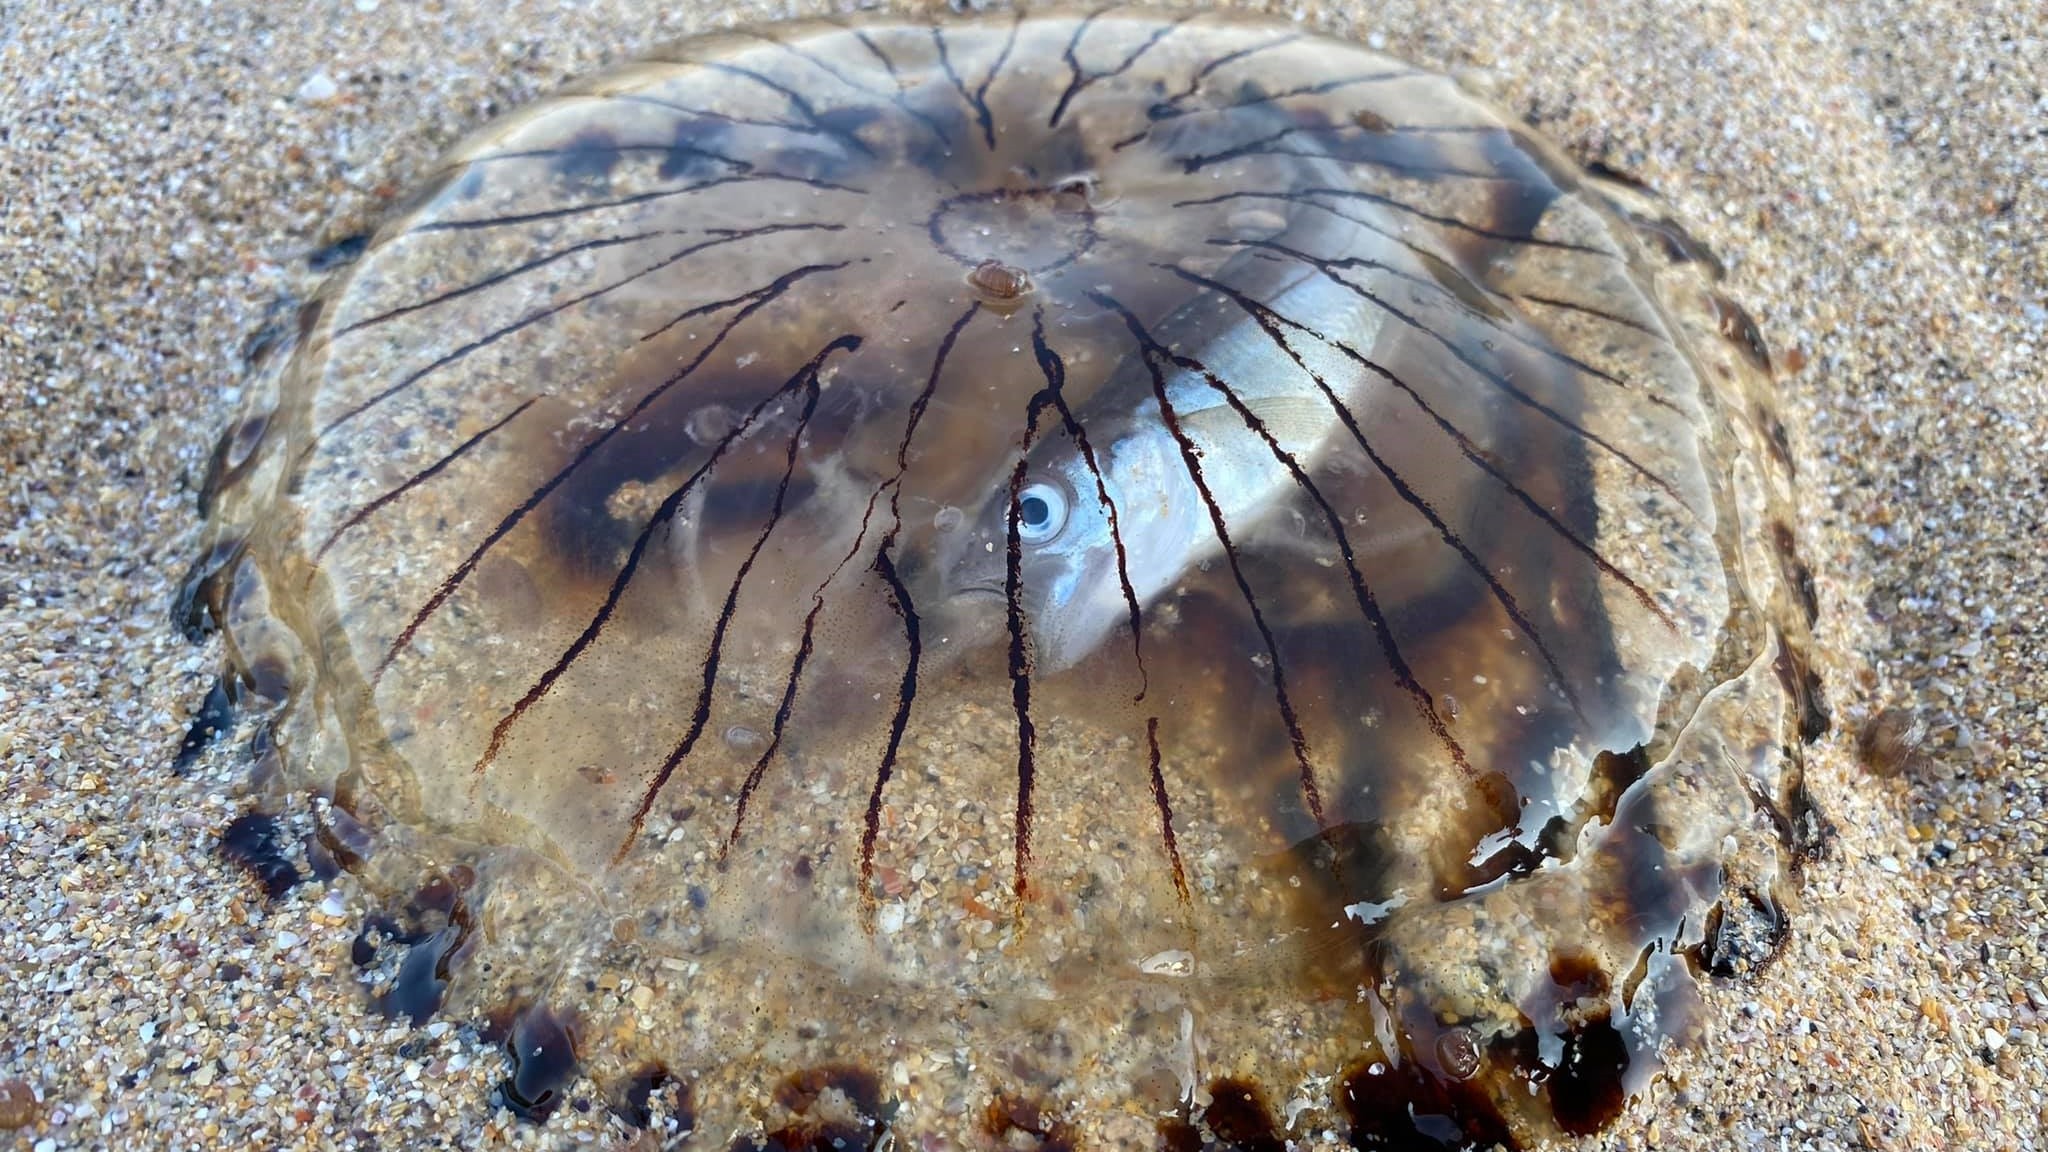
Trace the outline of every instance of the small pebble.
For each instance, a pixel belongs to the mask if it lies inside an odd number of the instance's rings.
[[[12,1130],[26,1127],[35,1120],[39,1107],[33,1088],[26,1080],[17,1078],[0,1081],[0,1130]]]
[[[322,70],[314,73],[301,85],[296,94],[301,101],[317,104],[330,100],[338,93],[338,86],[328,72]]]

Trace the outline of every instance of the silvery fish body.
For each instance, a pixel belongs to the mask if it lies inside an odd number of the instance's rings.
[[[1059,524],[1021,533],[1020,595],[1027,606],[1037,671],[1053,674],[1088,658],[1114,629],[1173,589],[1185,573],[1222,555],[1225,537],[1247,538],[1302,491],[1332,439],[1347,435],[1343,415],[1370,421],[1378,380],[1351,364],[1323,374],[1276,357],[1254,320],[1199,304],[1163,327],[1164,340],[1186,335],[1131,366],[1123,385],[1106,390],[1121,403],[1134,388],[1144,394],[1129,411],[1100,416],[1107,443],[1092,470],[1074,436],[1056,428],[1033,458],[1016,497],[1049,500]],[[1356,348],[1371,349],[1386,321],[1340,281],[1317,272],[1290,271],[1273,299],[1277,310]],[[958,542],[948,595],[1003,594],[1011,492],[992,492],[973,530]],[[1353,251],[1367,237],[1352,226],[1346,236],[1326,237],[1330,251]],[[1114,569],[1121,560],[1129,590]],[[1173,419],[1162,418],[1161,397]]]

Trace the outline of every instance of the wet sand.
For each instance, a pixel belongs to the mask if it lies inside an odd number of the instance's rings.
[[[504,1062],[468,1028],[392,1026],[368,1010],[347,955],[360,908],[314,884],[273,905],[212,847],[237,806],[233,755],[215,754],[182,783],[168,767],[219,658],[171,629],[167,609],[196,537],[194,491],[214,435],[234,406],[239,347],[279,298],[304,290],[306,254],[363,228],[461,132],[579,73],[725,19],[800,15],[818,6],[595,3],[567,13],[542,4],[342,2],[296,11],[238,0],[144,14],[24,0],[0,29],[0,796],[0,1139],[27,1148],[629,1146],[587,1083],[544,1130],[487,1106]],[[2042,543],[2048,434],[2048,167],[2041,14],[2029,4],[1710,5],[1594,14],[1491,0],[1474,4],[1296,5],[1283,10],[1418,63],[1459,72],[1567,147],[1658,189],[1729,268],[1727,290],[1756,316],[1787,371],[1784,401],[1802,471],[1806,550],[1820,578],[1819,666],[1838,719],[1809,772],[1837,834],[1827,860],[1809,870],[1789,946],[1754,982],[1709,987],[1702,1036],[1593,1148],[2030,1149],[2048,1121],[2048,961],[2042,954],[2048,883],[2048,549]],[[1912,758],[1859,757],[1857,735],[1883,708],[1911,709],[1928,733]]]

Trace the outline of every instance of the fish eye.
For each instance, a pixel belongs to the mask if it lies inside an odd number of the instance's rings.
[[[1057,485],[1041,481],[1027,485],[1019,492],[1016,508],[1020,537],[1023,542],[1034,544],[1049,542],[1061,532],[1068,518],[1069,502],[1064,490]]]

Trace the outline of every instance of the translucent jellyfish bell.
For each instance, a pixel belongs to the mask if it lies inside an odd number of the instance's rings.
[[[1777,892],[1817,836],[1798,753],[1825,721],[1801,655],[1809,623],[1762,341],[1648,195],[1599,180],[1450,80],[1283,23],[1115,10],[1089,15],[807,23],[704,36],[495,121],[458,148],[262,355],[209,482],[212,522],[189,602],[225,625],[232,679],[282,698],[273,729],[284,781],[329,799],[322,841],[382,906],[357,959],[381,970],[387,1010],[496,1013],[510,1021],[508,1101],[544,1115],[550,1080],[579,1065],[610,1085],[677,1084],[702,1131],[873,1143],[882,1133],[1078,1139],[1105,1149],[1278,1123],[1268,1102],[1309,1082],[1310,1124],[1364,1147],[1528,1141],[1600,1127],[1651,1072],[1699,970],[1738,969],[1783,931]]]

